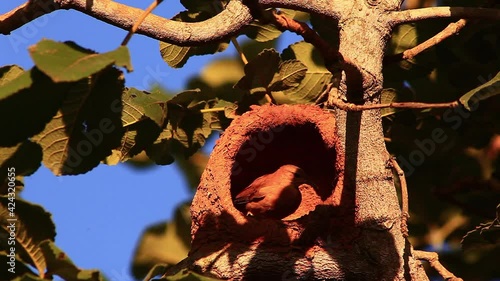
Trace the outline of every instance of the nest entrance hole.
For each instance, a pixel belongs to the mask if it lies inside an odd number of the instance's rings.
[[[233,164],[231,176],[231,194],[233,198],[254,180],[260,176],[273,172],[283,165],[292,164],[302,168],[313,181],[316,186],[316,191],[307,190],[302,193],[303,203],[314,205],[331,196],[337,177],[335,168],[336,154],[333,146],[328,148],[314,123],[305,123],[297,125],[285,125],[273,127],[269,129],[251,132],[239,150]],[[315,206],[306,206],[305,209],[313,210]],[[303,194],[310,193],[316,194]]]

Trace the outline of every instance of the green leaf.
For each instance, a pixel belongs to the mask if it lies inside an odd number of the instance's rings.
[[[33,80],[31,72],[25,72],[21,67],[15,66],[10,65],[8,66],[4,66],[0,68],[0,101],[5,99],[22,90],[27,89],[33,84]]]
[[[0,147],[0,183],[6,182],[8,178],[11,182],[12,177],[21,176],[26,176],[30,175],[38,169],[42,160],[42,150],[39,145],[28,140],[27,140],[13,147],[5,148]]]
[[[313,103],[323,91],[325,87],[332,79],[332,74],[327,70],[319,53],[314,49],[313,45],[305,42],[299,42],[289,46],[288,48],[283,51],[282,59],[286,60],[291,59],[296,59],[303,63],[307,67],[307,71],[304,77],[298,86],[289,89],[284,91],[285,95],[293,101],[300,103]]]
[[[459,99],[460,102],[467,110],[472,111],[471,106],[474,106],[474,103],[478,103],[478,102],[500,94],[500,72],[498,72],[495,77],[480,86],[479,86],[468,92]]]
[[[265,42],[273,40],[279,37],[283,33],[275,25],[271,23],[273,16],[272,12],[277,10],[275,9],[268,9],[264,11],[261,18],[255,20],[246,27],[242,32],[248,37],[258,42]],[[280,12],[289,18],[294,18],[296,12],[294,10],[286,9],[280,9]]]
[[[146,118],[153,120],[159,127],[163,127],[166,116],[166,103],[169,97],[159,92],[151,92],[141,91],[134,88],[131,88],[126,91],[124,100],[123,115],[124,126],[127,126]]]
[[[190,90],[179,93],[166,103],[168,111],[168,123],[154,143],[146,149],[147,156],[156,163],[162,165],[171,164],[174,160],[173,154],[189,157],[204,145],[206,139],[211,133],[213,128],[219,121],[219,112],[223,112],[223,108],[219,110],[213,108],[217,100],[212,94],[208,94],[199,90]]]
[[[246,36],[258,42],[265,42],[273,40],[279,37],[282,33],[275,25],[271,24],[264,24],[257,20],[247,26],[243,31]]]
[[[143,280],[150,280],[155,277],[159,275],[163,275],[166,271],[168,267],[166,264],[156,264],[148,273],[144,278]]]
[[[171,130],[163,130],[159,135],[152,145],[146,148],[146,153],[150,159],[158,165],[168,165],[172,164],[175,160],[174,156],[172,155],[174,150],[176,149],[171,146],[175,145],[175,141],[173,138],[173,134]]]
[[[65,83],[54,83],[47,76],[40,72],[37,68],[21,73],[20,68],[8,66],[0,69],[0,73],[4,74],[0,78],[0,134],[3,136],[0,139],[0,146],[12,146],[42,131],[46,125],[55,114],[62,103],[69,85]]]
[[[206,139],[212,132],[211,124],[216,121],[217,112],[202,112],[203,110],[212,109],[218,100],[210,94],[205,93],[198,90],[189,90],[180,93],[167,102],[169,123],[165,129],[171,131],[172,137],[184,146],[184,155],[187,157],[193,154],[204,145]]]
[[[44,210],[41,206],[32,204],[15,197],[9,196],[0,196],[0,222],[2,230],[8,233],[6,237],[10,237],[11,233],[15,233],[15,245],[10,244],[15,248],[15,253],[28,258],[22,258],[27,261],[37,269],[39,274],[43,276],[47,266],[45,258],[39,244],[40,242],[48,239],[53,241],[56,235],[54,222],[52,222],[51,215]]]
[[[74,84],[58,113],[40,134],[32,138],[42,146],[44,152],[43,163],[56,175],[72,175],[84,173],[94,168],[102,160],[111,153],[112,149],[119,146],[124,132],[121,119],[122,104],[123,78],[122,73],[114,68],[109,68],[96,75]]]
[[[190,228],[191,222],[188,203],[184,203],[177,208],[174,216],[174,220],[166,223],[161,223],[150,226],[144,231],[135,251],[132,267],[133,274],[137,278],[141,278],[157,264],[175,265],[183,259],[186,258],[190,248]]]
[[[20,67],[16,65],[9,65],[1,67],[0,68],[0,87],[16,78],[24,73],[24,70]]]
[[[50,240],[45,240],[39,245],[46,259],[47,263],[48,273],[52,275],[57,275],[65,280],[80,281],[104,281],[102,274],[96,270],[83,270],[74,265],[70,258],[62,251]]]
[[[212,128],[219,120],[219,113],[222,113],[224,109],[215,109],[213,108],[217,101],[213,94],[196,90],[190,90],[179,93],[167,102],[168,116],[168,123],[154,143],[145,150],[149,158],[159,165],[166,165],[171,164],[174,160],[174,155],[181,155],[184,157],[188,157],[192,155],[205,144],[205,141],[212,132]]]
[[[397,54],[405,51],[416,46],[422,39],[419,40],[419,35],[417,26],[414,24],[404,24],[398,26],[393,32],[390,43],[388,52],[393,54]]]
[[[276,11],[276,9],[268,9],[263,11],[261,18],[255,20],[243,29],[242,33],[246,35],[249,38],[254,40],[258,42],[265,42],[273,40],[279,37],[283,33],[275,25],[271,23],[273,18],[273,11]],[[284,9],[280,9],[281,14],[282,13],[289,18],[293,18],[296,12],[294,10]]]
[[[243,90],[247,90],[251,93],[262,92],[267,92],[267,90],[274,77],[278,71],[280,64],[280,59],[279,55],[275,50],[271,49],[265,49],[255,58],[250,61],[246,64],[244,68],[245,76],[239,80],[235,87]]]
[[[297,60],[288,60],[280,63],[278,71],[274,76],[270,84],[269,89],[272,91],[280,91],[287,90],[294,87],[297,87],[304,78],[307,72],[307,68],[304,64]]]
[[[187,47],[179,46],[160,41],[160,52],[163,59],[170,66],[174,68],[179,68],[183,66],[191,56],[212,54],[224,51],[228,46],[229,39],[224,41],[211,43],[199,46]],[[210,13],[202,12],[194,12],[184,11],[173,17],[172,20],[186,22],[199,22],[207,19],[211,17]]]
[[[381,95],[381,104],[388,104],[393,102],[397,102],[397,93],[395,89],[390,88],[388,89],[383,89]],[[393,114],[398,110],[395,108],[385,108],[381,109],[381,116],[383,117],[388,116]]]
[[[170,66],[174,68],[178,68],[182,67],[186,63],[190,56],[188,55],[192,47],[183,47],[160,41],[160,53],[164,61]]]
[[[73,42],[67,42],[61,43],[50,40],[44,39],[37,44],[29,48],[30,54],[36,65],[39,69],[47,75],[55,82],[74,82],[99,72],[105,68],[114,65],[125,67],[128,71],[132,71],[128,49],[126,46],[121,46],[116,50],[101,54],[98,54],[90,50],[82,48]]]
[[[159,136],[161,128],[150,119],[145,119],[124,128],[125,132],[122,138],[120,145],[114,149],[112,155],[107,157],[105,163],[109,165],[115,165],[121,162],[127,161],[148,147],[152,145]]]
[[[122,138],[120,145],[113,150],[113,154],[106,159],[106,163],[110,165],[125,161],[136,155],[149,146],[157,139],[161,131],[167,116],[166,107],[167,96],[160,92],[156,91],[152,93],[138,90],[134,88],[129,88],[123,94],[123,101],[122,122],[125,132]]]
[[[278,39],[275,39],[275,40],[263,42],[258,42],[254,40],[246,40],[240,43],[243,54],[245,54],[246,58],[250,61],[256,58],[263,50],[268,49],[276,49],[278,46]],[[239,55],[235,57],[239,60],[240,60]]]
[[[215,104],[216,100],[212,95],[202,92],[197,89],[193,90],[187,90],[180,93],[176,95],[171,99],[167,101],[168,109],[179,109],[185,111],[185,112],[189,110],[199,113],[200,109],[205,109],[211,105]],[[169,113],[169,119],[172,120],[170,117],[170,110]]]

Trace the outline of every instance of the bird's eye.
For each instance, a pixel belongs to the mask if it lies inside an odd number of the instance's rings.
[[[295,177],[300,178],[304,177],[303,176],[303,173],[300,171],[294,173]]]

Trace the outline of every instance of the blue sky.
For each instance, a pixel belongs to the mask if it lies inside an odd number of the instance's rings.
[[[135,246],[145,226],[172,218],[174,207],[192,197],[175,165],[159,166],[144,170],[138,170],[122,164],[117,166],[101,165],[85,175],[60,177],[56,177],[46,168],[42,166],[36,173],[25,180],[26,187],[22,194],[24,199],[40,204],[52,213],[57,229],[56,243],[68,254],[79,267],[101,269],[111,281],[124,281],[133,280],[129,272],[129,267]],[[127,32],[75,11],[62,10],[41,17],[6,36],[0,35],[0,65],[16,64],[26,69],[32,68],[33,64],[26,49],[44,38],[62,41],[73,41],[82,46],[100,52],[105,52],[117,48],[125,36]],[[141,35],[134,35],[129,44],[134,72],[126,74],[126,86],[146,90],[156,83],[174,92],[181,91],[186,80],[200,71],[206,63],[215,58],[226,56],[234,56],[236,52],[233,46],[215,56],[200,56],[191,58],[182,69],[172,69],[160,58],[158,41]],[[185,9],[176,1],[165,1],[153,13],[166,17],[170,17]],[[0,1],[0,13],[4,13],[23,3],[23,0]],[[118,2],[145,9],[150,1],[122,0]],[[213,146],[212,141],[204,148],[210,151]],[[283,42],[291,42],[289,34]]]

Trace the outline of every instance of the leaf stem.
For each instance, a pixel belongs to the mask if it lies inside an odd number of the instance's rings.
[[[150,5],[140,16],[131,28],[121,44],[123,46],[127,45],[133,35],[138,29],[140,25],[151,12],[164,0],[154,0]]]
[[[245,55],[235,36],[231,36],[231,41],[235,47],[240,57],[240,58],[245,65],[248,64],[248,60]],[[212,4],[214,8],[218,13],[222,11],[222,10],[226,8],[227,4],[221,3],[222,8],[214,2],[213,4]]]
[[[235,47],[240,57],[240,58],[245,65],[248,64],[248,60],[243,52],[242,48],[241,47],[235,37],[233,37],[232,36],[231,41]]]
[[[218,108],[214,108],[202,109],[201,108],[200,113],[205,113],[216,112],[220,112],[225,110],[225,108],[223,107],[216,107]]]

